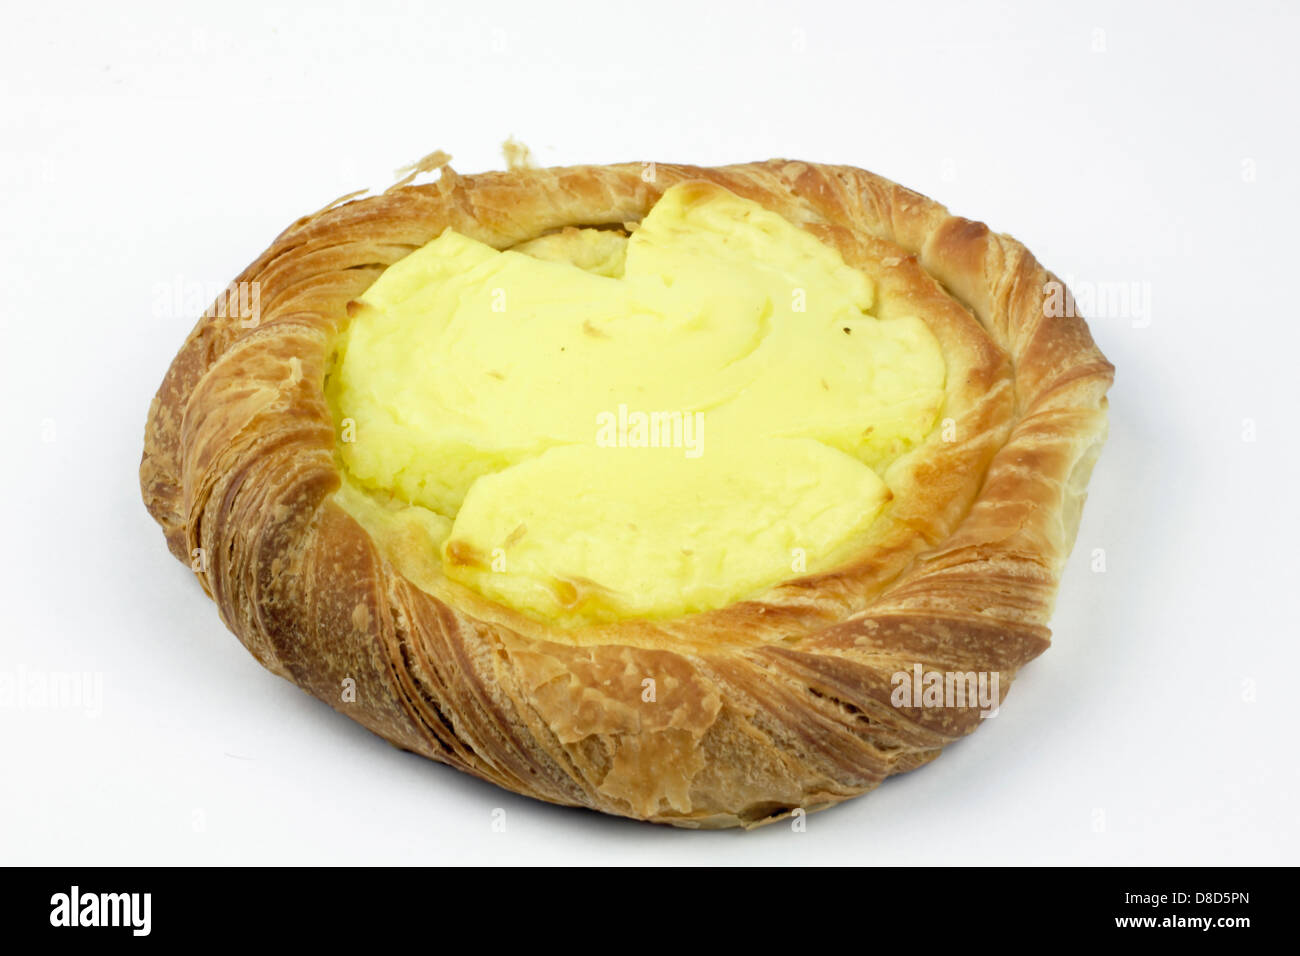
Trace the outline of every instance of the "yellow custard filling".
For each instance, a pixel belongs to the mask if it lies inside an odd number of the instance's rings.
[[[717,186],[688,182],[668,189],[630,236],[610,230],[569,229],[502,252],[449,230],[387,269],[353,308],[326,391],[340,426],[339,448],[347,479],[337,498],[418,585],[438,572],[532,617],[563,624],[666,617],[726,606],[789,579],[833,568],[851,560],[892,494],[879,476],[893,459],[924,439],[937,424],[944,400],[945,369],[940,347],[920,317],[875,318],[873,284],[830,247],[773,212]]]

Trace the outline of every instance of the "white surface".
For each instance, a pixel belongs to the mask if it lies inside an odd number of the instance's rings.
[[[1295,821],[1296,537],[1295,309],[1297,14],[1285,4],[954,4],[924,13],[914,4],[614,4],[460,3],[445,9],[373,3],[299,10],[230,2],[183,14],[168,4],[9,5],[0,39],[0,250],[5,531],[0,673],[92,672],[102,676],[102,710],[0,708],[0,863],[450,862],[1300,863]],[[189,573],[173,560],[139,500],[136,475],[147,403],[196,316],[160,311],[154,287],[176,281],[225,284],[295,217],[359,186],[388,184],[393,168],[442,146],[465,172],[501,167],[499,142],[513,133],[545,164],[660,159],[707,164],[782,156],[863,165],[1015,235],[1074,284],[1139,283],[1152,309],[1094,318],[1095,337],[1118,368],[1110,432],[1054,618],[1055,646],[1023,671],[998,719],[927,767],[808,822],[807,832],[681,833],[533,803],[395,749],[259,667],[223,626]],[[506,808],[507,832],[490,829],[495,807]],[[1090,570],[1096,548],[1105,549],[1106,573]],[[1255,420],[1256,441],[1242,441],[1243,419]]]

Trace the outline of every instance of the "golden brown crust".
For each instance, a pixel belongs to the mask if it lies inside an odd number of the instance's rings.
[[[446,167],[440,180],[326,208],[293,224],[235,281],[260,283],[260,324],[243,329],[238,316],[205,315],[182,347],[150,408],[141,478],[144,499],[175,555],[188,565],[202,549],[200,580],[229,626],[260,662],[395,743],[508,788],[549,801],[684,826],[749,826],[842,801],[937,756],[943,745],[979,726],[979,707],[895,707],[891,675],[903,670],[997,672],[1003,695],[1018,669],[1049,645],[1047,622],[1105,426],[1105,393],[1114,374],[1080,318],[1046,315],[1048,274],[1023,246],[898,185],[859,169],[774,160],[721,168],[636,164],[459,175]],[[891,301],[914,304],[935,330],[948,362],[950,441],[936,437],[891,466],[888,483],[899,493],[867,552],[850,567],[784,584],[751,601],[679,620],[595,626],[563,636],[449,582],[430,593],[406,580],[332,497],[339,485],[334,428],[322,389],[333,341],[347,320],[347,307],[387,266],[450,227],[501,249],[567,226],[636,223],[667,186],[690,179],[714,182],[761,203],[840,249],[847,262],[869,273]],[[654,701],[642,700],[646,678],[654,680]]]

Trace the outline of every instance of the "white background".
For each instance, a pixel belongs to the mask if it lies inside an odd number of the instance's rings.
[[[102,713],[31,707],[21,692],[0,708],[0,861],[59,864],[309,862],[909,863],[1297,863],[1296,629],[1296,332],[1298,18],[1282,2],[1031,4],[608,3],[317,4],[279,7],[224,1],[181,13],[175,4],[8,4],[0,37],[0,411],[3,415],[0,672],[16,677],[87,671],[103,679]],[[196,317],[159,304],[157,286],[177,282],[226,283],[292,220],[359,186],[387,186],[396,167],[442,147],[465,173],[498,167],[508,134],[531,146],[542,164],[656,160],[712,164],[780,156],[861,165],[1018,237],[1077,288],[1137,283],[1151,303],[1092,317],[1096,338],[1117,367],[1110,431],[1054,617],[1055,645],[1021,673],[1000,716],[927,767],[809,821],[804,834],[779,824],[754,833],[677,831],[533,803],[396,749],[259,667],[222,624],[190,573],[172,558],[138,498],[137,473],[148,401]],[[495,807],[507,809],[505,833],[490,829]]]

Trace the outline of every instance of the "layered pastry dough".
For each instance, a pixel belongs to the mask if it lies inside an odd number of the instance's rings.
[[[151,409],[141,474],[144,497],[177,556],[193,567],[230,627],[264,664],[399,745],[540,799],[685,826],[754,825],[840,801],[927,760],[979,723],[979,707],[894,707],[895,676],[914,669],[998,674],[1000,688],[1048,644],[1047,618],[1105,426],[1105,393],[1113,374],[1079,318],[1046,315],[1049,276],[1019,244],[876,176],[853,168],[773,161],[718,169],[642,164],[463,175],[444,169],[440,180],[330,207],[293,225],[236,281],[260,283],[261,320],[254,329],[223,313],[203,318],[176,359]]]

